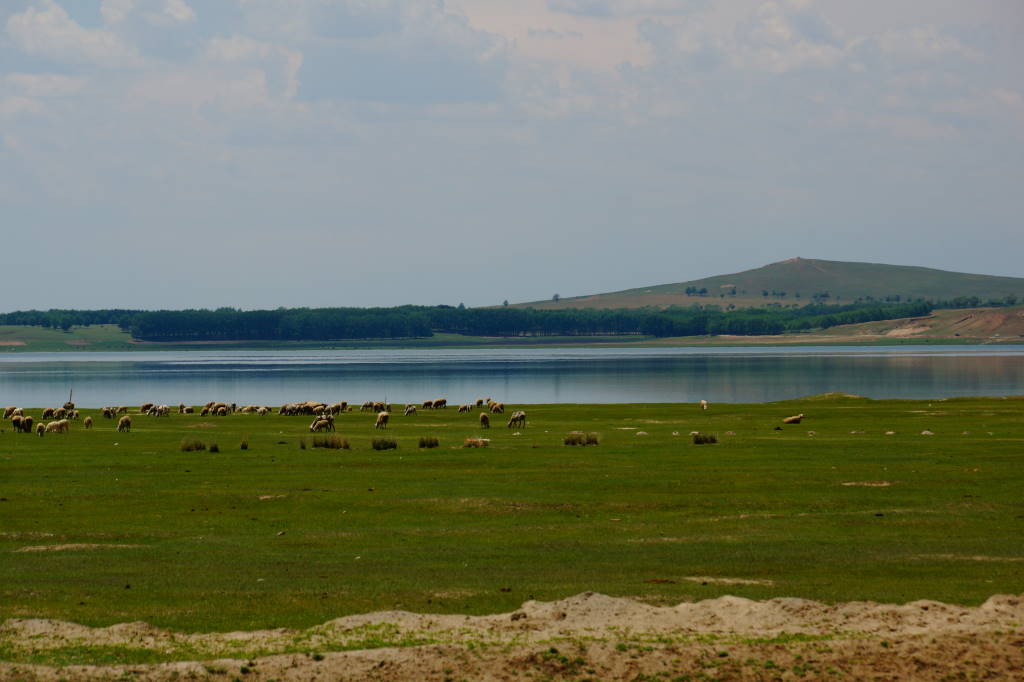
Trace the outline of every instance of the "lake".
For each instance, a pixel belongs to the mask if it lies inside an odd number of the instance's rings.
[[[514,404],[533,403],[690,402],[765,402],[836,391],[878,398],[933,399],[937,397],[1024,394],[1024,346],[832,347],[430,349],[297,351],[215,351],[103,353],[13,353],[0,356],[0,403],[34,407],[62,405],[73,387],[75,402],[82,408],[147,402],[201,404],[211,400],[272,405],[307,399],[359,403],[372,399],[402,403],[444,397],[454,404],[487,397]]]

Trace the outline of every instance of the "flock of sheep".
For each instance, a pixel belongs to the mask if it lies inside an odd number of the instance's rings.
[[[68,433],[71,420],[80,420],[80,413],[70,401],[59,408],[47,408],[42,412],[41,420],[37,425],[32,415],[25,415],[22,408],[11,406],[4,409],[3,420],[10,419],[15,432],[32,433],[42,436],[47,433]],[[331,404],[314,401],[286,403],[277,409],[278,414],[287,416],[304,415],[315,417],[309,427],[310,432],[335,431],[334,418],[340,413],[353,411],[354,406],[344,401]],[[270,406],[248,405],[240,407],[236,404],[212,401],[199,408],[199,416],[224,416],[237,413],[265,416],[275,409]],[[483,409],[478,416],[481,428],[490,428],[490,414],[504,414],[505,404],[488,398],[479,398],[476,402],[458,406],[458,413],[471,412],[476,407]],[[131,432],[132,420],[128,406],[109,406],[101,408],[100,413],[106,419],[116,420],[117,432]],[[367,400],[359,410],[376,412],[375,429],[386,429],[391,415],[395,411],[396,405]],[[447,409],[447,398],[424,401],[421,405],[407,404],[404,409],[404,416],[416,415],[418,406],[422,409]],[[172,411],[171,405],[143,403],[137,413],[157,417],[169,417]],[[513,413],[507,423],[509,428],[526,428],[526,412],[519,410]],[[197,408],[180,403],[177,407],[178,414],[194,414]],[[82,421],[86,430],[93,427],[93,418],[87,415]]]

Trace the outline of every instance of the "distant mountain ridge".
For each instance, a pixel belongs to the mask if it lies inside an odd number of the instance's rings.
[[[809,259],[797,257],[750,270],[683,282],[645,287],[600,294],[518,305],[542,308],[608,308],[677,305],[691,305],[695,303],[712,303],[745,307],[769,302],[810,303],[816,300],[831,303],[852,303],[859,299],[890,300],[950,300],[960,297],[977,297],[981,302],[1015,296],[1024,300],[1024,278],[962,273],[922,267]]]

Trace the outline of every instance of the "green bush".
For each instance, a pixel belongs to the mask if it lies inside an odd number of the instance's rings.
[[[329,434],[325,435],[317,435],[312,437],[312,448],[318,448],[333,449],[337,450],[339,449],[350,450],[350,445],[347,440],[336,434]]]
[[[569,446],[576,446],[599,445],[599,435],[596,433],[586,433],[578,431],[574,431],[566,435],[563,440],[564,445]]]
[[[204,442],[194,437],[187,437],[181,440],[180,450],[184,452],[199,451],[205,451],[207,448]]]

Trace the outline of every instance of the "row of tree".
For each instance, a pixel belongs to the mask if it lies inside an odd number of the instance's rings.
[[[797,308],[750,308],[731,311],[683,307],[604,310],[600,309],[541,310],[529,308],[485,308],[406,306],[390,308],[286,308],[246,311],[231,308],[172,311],[94,310],[22,311],[0,315],[0,324],[41,326],[66,329],[76,325],[116,324],[139,340],[158,341],[255,340],[308,340],[425,338],[439,332],[476,336],[595,336],[599,335],[694,336],[713,334],[763,335],[861,322],[924,315],[933,309],[929,302],[893,304],[809,305]]]

